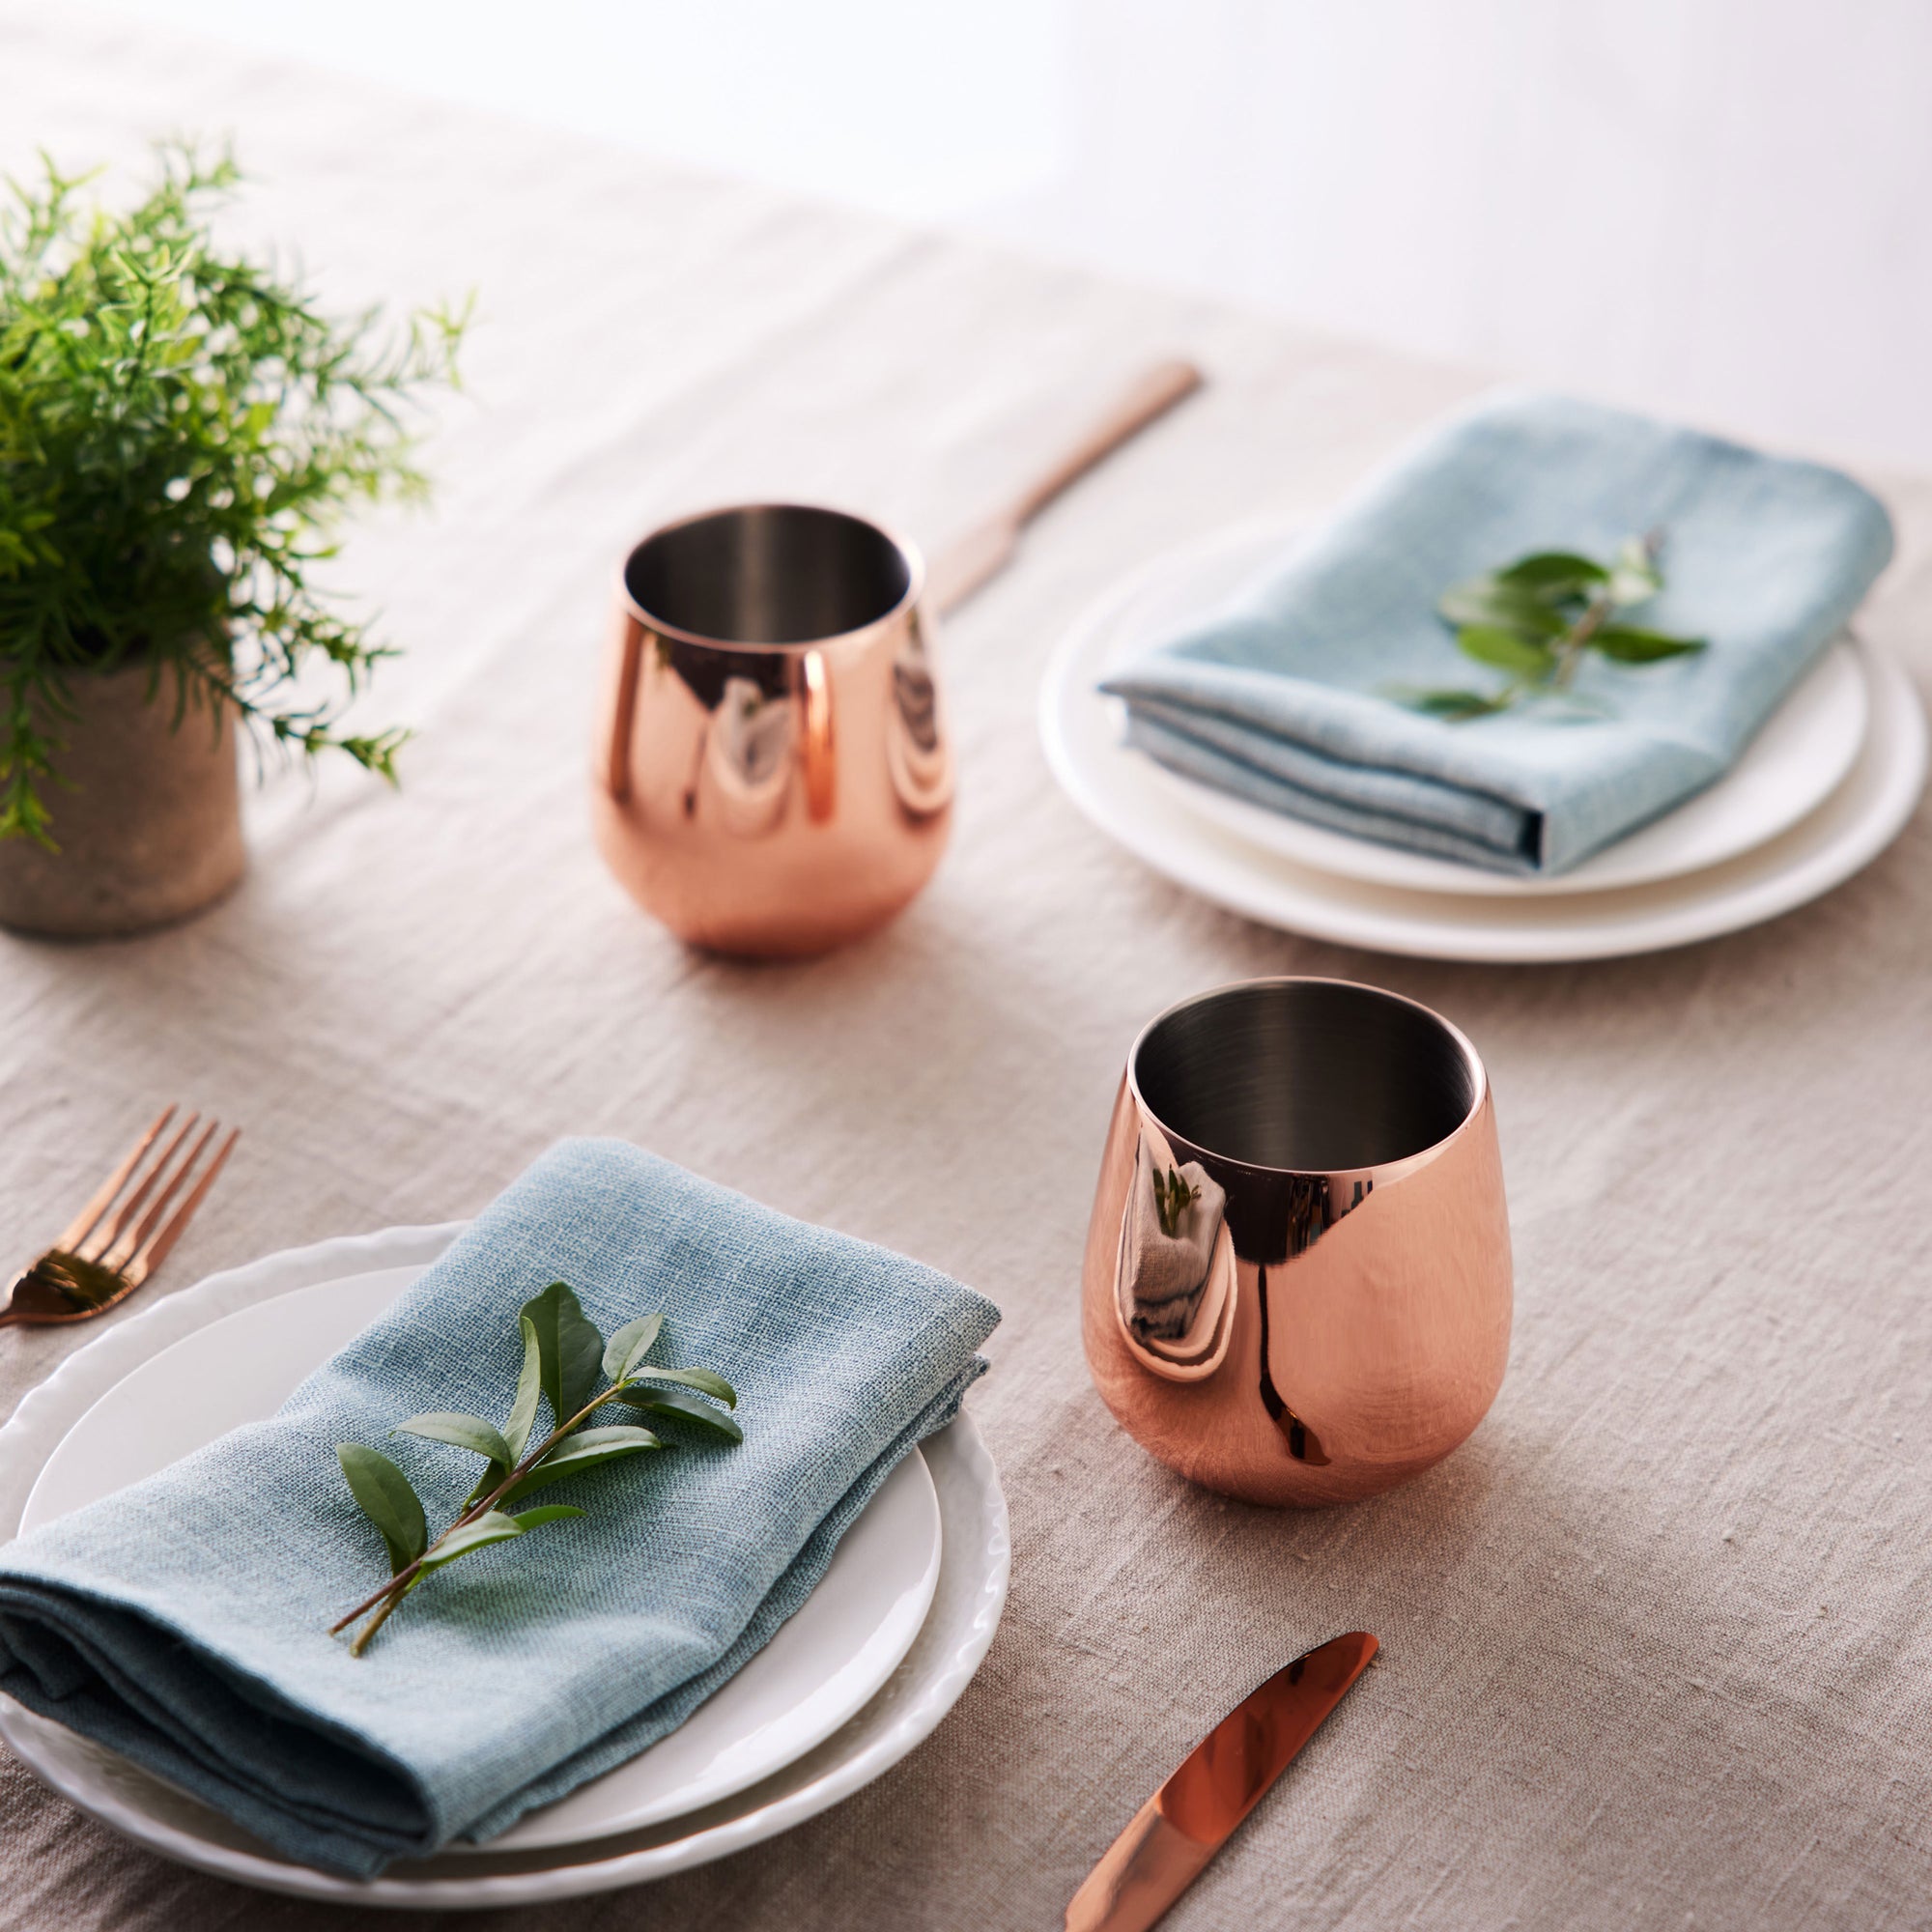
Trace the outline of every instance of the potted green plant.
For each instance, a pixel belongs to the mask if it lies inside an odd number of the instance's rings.
[[[125,213],[83,206],[80,182],[45,167],[0,213],[0,924],[67,935],[130,932],[184,917],[221,896],[242,873],[237,745],[306,757],[332,749],[392,781],[403,732],[347,730],[343,710],[386,650],[332,607],[315,580],[338,518],[352,503],[424,493],[408,418],[425,387],[453,384],[463,318],[427,310],[391,331],[375,310],[345,323],[326,316],[300,287],[217,240],[209,219],[239,178],[232,160],[164,147],[153,187]]]

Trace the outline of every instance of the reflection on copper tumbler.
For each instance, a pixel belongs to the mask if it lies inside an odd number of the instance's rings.
[[[1463,1440],[1490,1407],[1505,1371],[1512,1303],[1510,1235],[1486,1069],[1465,1037],[1424,1007],[1378,989],[1333,980],[1281,979],[1239,983],[1186,1001],[1155,1018],[1133,1044],[1109,1130],[1084,1260],[1083,1337],[1096,1386],[1121,1422],[1151,1452],[1194,1481],[1260,1503],[1321,1504],[1369,1496],[1429,1467]],[[1223,1206],[1199,1292],[1154,1321],[1131,1273],[1148,1248],[1182,1253],[1179,1242],[1155,1239],[1139,1188],[1180,1186],[1160,1207],[1164,1233],[1208,1236],[1174,1217]]]
[[[635,898],[688,942],[737,953],[790,956],[827,950],[886,923],[919,892],[939,861],[949,832],[954,770],[930,661],[931,624],[918,554],[871,523],[834,510],[780,503],[718,511],[665,527],[636,546],[619,582],[593,794],[595,833],[606,861]]]

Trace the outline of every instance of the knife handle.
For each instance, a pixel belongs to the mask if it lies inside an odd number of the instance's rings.
[[[1206,1845],[1181,1833],[1162,1811],[1160,1792],[1148,1800],[1080,1887],[1065,1911],[1065,1932],[1147,1932],[1213,1859],[1220,1840]]]

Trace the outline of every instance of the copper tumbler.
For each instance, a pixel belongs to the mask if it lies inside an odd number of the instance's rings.
[[[833,508],[764,503],[711,512],[659,529],[629,553],[618,586],[593,788],[594,828],[602,854],[630,894],[683,939],[711,949],[752,955],[804,955],[867,933],[899,912],[931,875],[949,836],[953,760],[930,661],[932,622],[923,599],[923,565],[915,551],[875,525]]]
[[[1083,1290],[1084,1345],[1098,1390],[1125,1429],[1149,1451],[1194,1482],[1260,1503],[1312,1505],[1364,1498],[1421,1472],[1463,1441],[1488,1410],[1504,1376],[1513,1301],[1510,1238],[1492,1106],[1484,1065],[1463,1033],[1421,1005],[1368,985],[1288,977],[1231,985],[1180,1003],[1151,1021],[1133,1044],[1113,1115],[1087,1241]]]

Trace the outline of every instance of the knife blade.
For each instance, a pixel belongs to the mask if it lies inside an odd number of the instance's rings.
[[[1356,1631],[1337,1637],[1301,1656],[1269,1678],[1218,1723],[1144,1805],[1078,1889],[1065,1915],[1065,1932],[1144,1932],[1160,1918],[1207,1865],[1347,1692],[1379,1647],[1375,1635]]]

